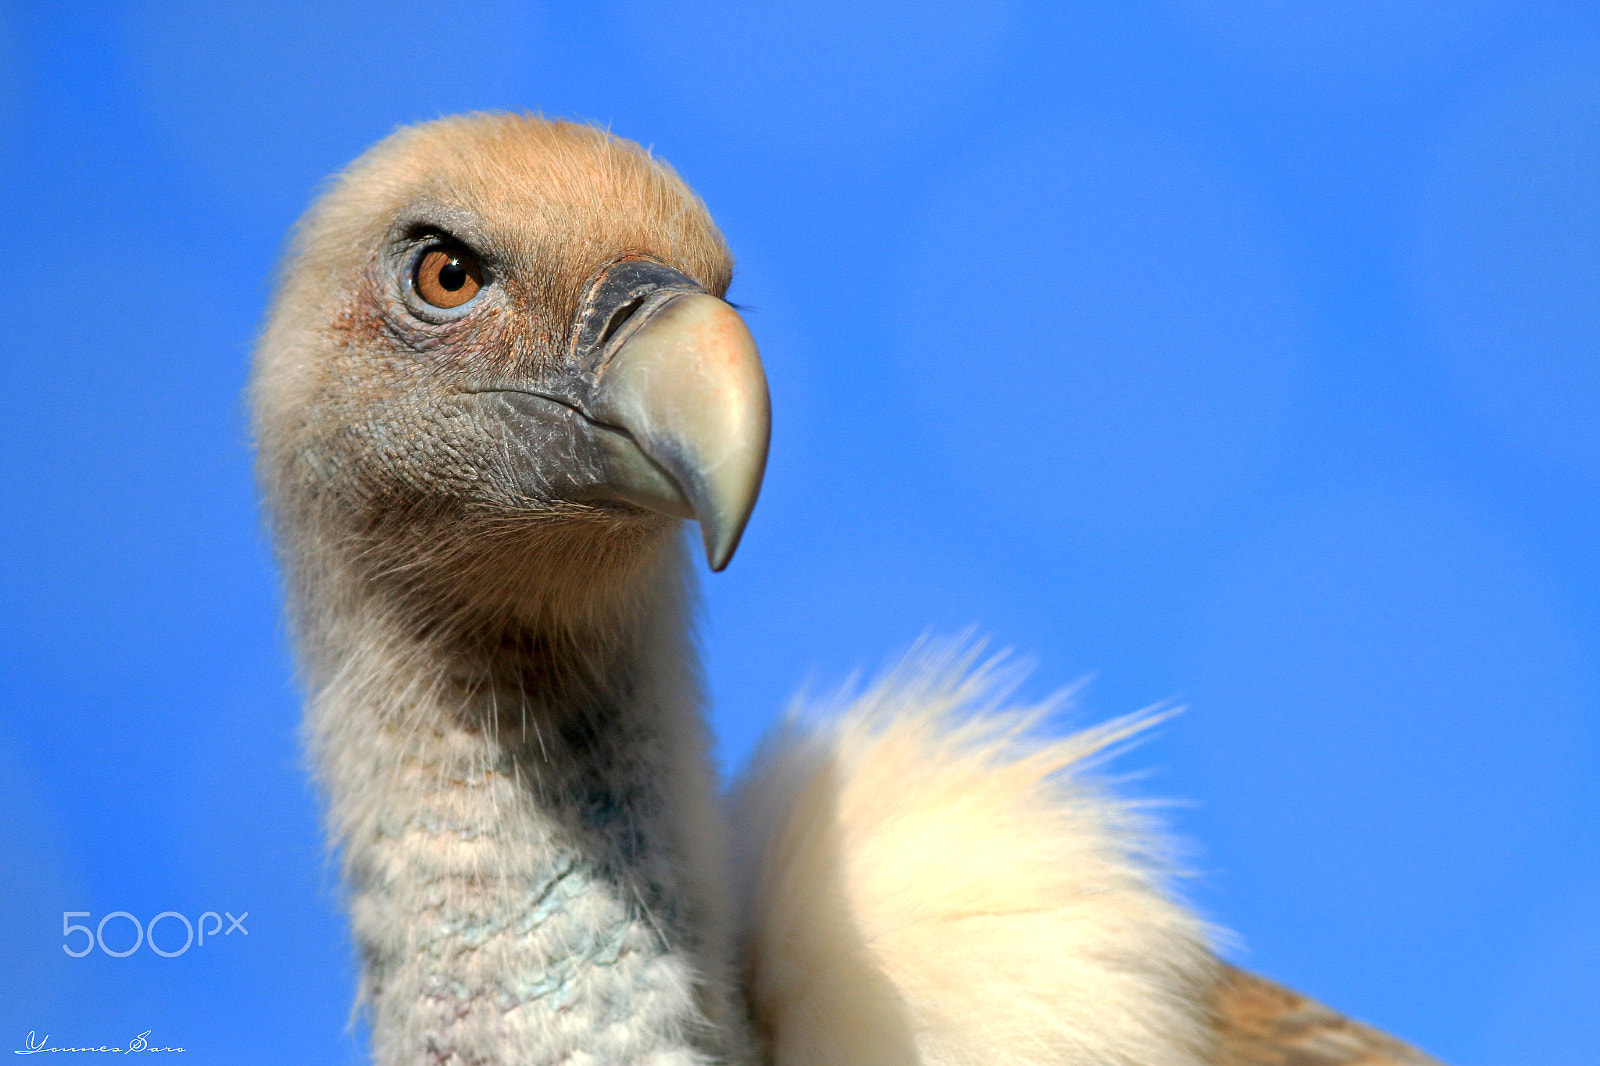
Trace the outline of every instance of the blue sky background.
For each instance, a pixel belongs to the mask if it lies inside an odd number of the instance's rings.
[[[1039,3],[419,4],[8,4],[0,21],[0,171],[9,239],[0,430],[0,704],[0,1050],[47,1031],[56,1043],[122,1044],[144,1029],[203,1063],[359,1062],[359,1039],[345,1030],[354,970],[301,759],[274,573],[259,529],[239,392],[280,240],[319,182],[396,125],[465,109],[510,108],[589,118],[656,148],[703,194],[741,259],[735,290],[767,357],[777,418],[767,490],[734,566],[706,582],[705,642],[722,754],[734,766],[795,689],[880,665],[923,633],[976,629],[1037,662],[1030,696],[1092,674],[1076,722],[1174,700],[1190,710],[1117,764],[1136,793],[1179,799],[1169,817],[1194,846],[1196,902],[1240,939],[1234,957],[1467,1066],[1600,1063],[1600,319],[1600,8],[1545,0]],[[175,957],[65,957],[59,923],[63,912],[248,911],[247,929]]]

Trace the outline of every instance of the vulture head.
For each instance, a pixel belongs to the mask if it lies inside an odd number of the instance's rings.
[[[257,359],[254,394],[260,465],[297,580],[315,580],[317,570],[357,572],[364,583],[398,583],[424,602],[516,612],[557,610],[552,598],[592,606],[627,588],[629,576],[666,555],[682,518],[698,520],[711,567],[726,566],[754,505],[765,463],[769,418],[766,384],[754,343],[738,313],[722,299],[731,278],[731,255],[700,200],[663,164],[638,147],[592,127],[506,115],[451,118],[403,130],[372,149],[340,176],[300,222]]]

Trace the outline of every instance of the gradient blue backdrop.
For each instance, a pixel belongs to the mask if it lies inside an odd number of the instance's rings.
[[[777,420],[767,491],[733,568],[706,582],[705,642],[722,756],[733,767],[795,688],[879,664],[923,633],[977,629],[1038,662],[1030,695],[1091,675],[1079,722],[1171,699],[1191,710],[1118,764],[1137,793],[1183,799],[1170,818],[1195,844],[1193,898],[1240,939],[1233,956],[1468,1066],[1600,1063],[1600,559],[1600,9],[1545,0],[980,2],[650,4],[164,3],[9,5],[0,26],[0,166],[6,227],[0,501],[4,513],[0,747],[0,1052],[38,1031],[57,1045],[123,1043],[143,1029],[202,1063],[357,1062],[360,1038],[345,1029],[354,971],[300,756],[273,569],[259,530],[239,391],[281,237],[320,180],[396,125],[463,109],[509,108],[585,117],[652,146],[703,193],[741,259],[735,289],[769,362]],[[248,911],[247,929],[176,958],[63,955],[60,912]]]

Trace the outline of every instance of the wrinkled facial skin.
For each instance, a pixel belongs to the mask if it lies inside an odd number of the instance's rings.
[[[515,511],[553,507],[571,495],[560,491],[561,472],[578,463],[567,421],[575,413],[551,405],[545,420],[530,420],[525,434],[512,435],[503,420],[484,416],[509,383],[545,389],[572,371],[568,324],[576,301],[540,288],[538,278],[526,278],[528,261],[540,258],[536,247],[519,256],[487,239],[480,225],[467,225],[459,213],[411,207],[382,240],[363,269],[354,295],[357,344],[336,353],[339,391],[329,390],[324,409],[345,431],[329,445],[342,472],[373,493],[373,502],[392,506],[400,500],[449,508],[475,504],[481,509]],[[442,246],[474,257],[480,265],[482,287],[465,305],[447,310],[434,309],[416,292],[415,271],[427,250]]]

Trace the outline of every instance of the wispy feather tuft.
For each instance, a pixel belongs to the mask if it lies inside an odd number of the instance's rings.
[[[857,698],[794,713],[769,741],[731,797],[742,870],[746,872],[745,963],[756,1015],[780,1066],[1000,1065],[1193,1066],[1210,1060],[1209,998],[1217,975],[1202,924],[1168,894],[1166,852],[1147,814],[1106,794],[1084,770],[1163,714],[1130,715],[1063,738],[1042,738],[1034,728],[1063,701],[1018,709],[1006,706],[1021,673],[968,642],[924,643]]]

